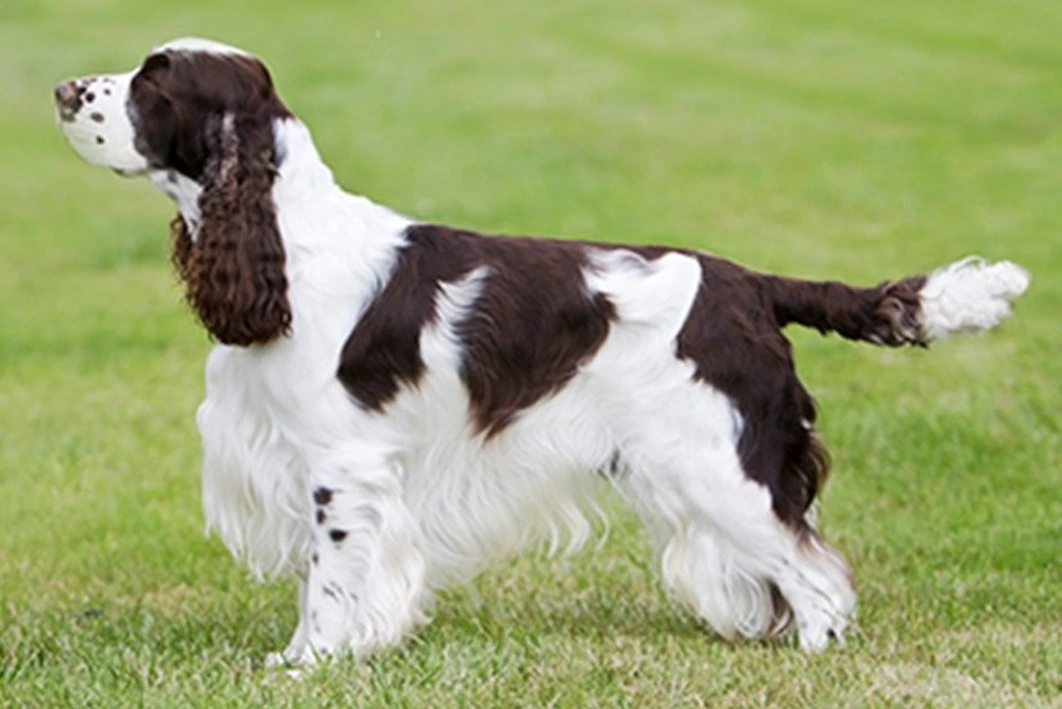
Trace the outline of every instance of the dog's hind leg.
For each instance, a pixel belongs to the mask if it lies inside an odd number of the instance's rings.
[[[777,635],[794,623],[803,649],[814,650],[824,648],[831,638],[840,639],[854,610],[855,596],[847,566],[838,554],[825,545],[803,519],[797,527],[782,521],[775,511],[770,490],[744,473],[732,436],[726,430],[710,431],[694,425],[687,416],[684,423],[674,418],[666,423],[668,435],[649,435],[629,445],[626,453],[631,472],[622,484],[628,499],[639,511],[657,542],[663,579],[672,596],[724,637],[760,638]]]
[[[299,663],[306,655],[310,624],[307,594],[307,584],[305,578],[300,578],[298,585],[299,617],[296,629],[287,647],[281,652],[269,652],[264,660],[267,668]]]

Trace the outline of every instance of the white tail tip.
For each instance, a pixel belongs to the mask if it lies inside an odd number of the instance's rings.
[[[1011,314],[1011,303],[1024,293],[1031,279],[1026,271],[1012,262],[1006,261],[991,264],[978,257],[970,257],[937,270],[931,274],[920,292],[924,332],[927,341],[939,339],[956,332],[981,332],[994,327]]]

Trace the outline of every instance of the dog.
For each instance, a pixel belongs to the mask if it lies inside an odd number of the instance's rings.
[[[578,548],[592,531],[584,515],[602,485],[615,487],[643,519],[657,550],[663,583],[672,597],[724,638],[763,638],[796,632],[800,647],[811,652],[843,638],[857,601],[848,564],[817,534],[812,506],[827,476],[828,456],[814,433],[815,406],[796,374],[784,327],[796,324],[883,346],[924,346],[951,333],[988,330],[1005,318],[1029,282],[1026,272],[1012,263],[966,259],[928,274],[893,280],[868,288],[760,274],[708,253],[672,248],[484,235],[410,219],[338,187],[305,126],[280,100],[264,63],[244,51],[208,40],[182,39],[157,47],[131,72],[65,81],[54,90],[58,124],[75,153],[122,176],[147,178],[176,203],[171,252],[190,305],[215,343],[206,361],[206,396],[196,415],[203,446],[202,491],[207,526],[260,577],[291,573],[299,579],[299,620],[293,639],[268,664],[303,664],[339,654],[361,655],[397,645],[425,620],[434,594],[537,542]]]

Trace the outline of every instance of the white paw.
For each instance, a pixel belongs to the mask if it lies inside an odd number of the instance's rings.
[[[833,608],[818,607],[808,614],[798,614],[798,620],[797,625],[800,649],[806,652],[819,652],[826,649],[832,640],[839,646],[844,646],[845,642],[844,634],[850,623],[850,613],[841,612]]]
[[[300,676],[299,669],[309,668],[316,664],[318,658],[308,647],[301,651],[289,648],[281,652],[271,652],[266,655],[263,666],[267,669],[287,668],[287,675],[294,677]]]
[[[271,652],[266,655],[264,662],[264,667],[267,669],[271,669],[286,666],[288,663],[282,652]]]

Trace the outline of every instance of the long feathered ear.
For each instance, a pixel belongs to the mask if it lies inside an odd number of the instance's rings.
[[[202,179],[203,191],[199,201],[201,216],[193,235],[180,217],[174,221],[173,261],[185,283],[187,300],[211,335],[220,343],[244,346],[263,343],[290,332],[291,310],[287,295],[284,254],[271,193],[275,176],[273,127],[268,119],[253,115],[242,117],[229,113],[215,117],[207,128],[208,158]]]

